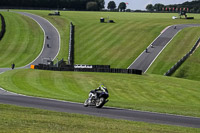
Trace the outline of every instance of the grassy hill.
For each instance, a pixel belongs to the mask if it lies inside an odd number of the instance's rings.
[[[172,20],[171,17],[178,14],[160,13],[125,13],[119,12],[115,13],[111,12],[81,12],[65,11],[61,11],[61,16],[48,16],[49,11],[27,11],[32,13],[37,14],[47,19],[55,25],[58,29],[61,34],[62,43],[61,52],[58,57],[67,59],[68,55],[66,49],[68,49],[69,31],[69,23],[72,22],[76,25],[75,34],[75,64],[103,64],[110,65],[116,68],[127,68],[137,57],[160,33],[164,28],[170,25],[188,23],[199,23],[200,16],[196,14],[190,14],[187,16],[193,16],[196,18],[193,20],[188,20],[182,19]],[[100,17],[108,18],[108,17],[116,22],[115,24],[107,23],[100,23]]]
[[[10,91],[28,95],[58,99],[83,103],[88,96],[89,91],[98,87],[103,82],[108,88],[110,95],[110,101],[106,104],[109,106],[119,107],[140,110],[177,114],[193,116],[197,116],[200,117],[200,96],[200,88],[199,90],[200,83],[196,81],[186,80],[171,77],[167,77],[156,75],[143,75],[143,76],[123,74],[99,73],[90,73],[68,72],[43,71],[39,70],[30,70],[15,70],[4,73],[0,76],[0,87]]]
[[[39,132],[58,133],[56,132],[63,133],[69,132],[80,133],[78,132],[85,133],[108,133],[106,132],[113,133],[119,133],[117,132],[123,133],[132,132],[137,133],[141,132],[146,133],[154,133],[167,132],[174,133],[172,132],[181,133],[196,133],[200,131],[200,129],[196,128],[192,128],[173,126],[153,124],[138,122],[111,119],[91,116],[75,114],[62,113],[37,109],[29,108],[18,107],[9,105],[4,105],[0,104],[0,111],[1,109],[0,118],[0,126],[1,132],[7,132],[24,133],[28,132],[31,133]]]
[[[53,13],[51,11],[47,11],[33,10],[35,11],[28,10],[24,10],[24,12],[32,13],[40,16],[50,21],[58,30],[60,34],[61,40],[61,45],[59,53],[57,57],[58,59],[62,59],[63,57],[66,62],[68,58],[68,54],[69,38],[69,33],[70,31],[69,26],[71,21],[68,17],[64,16],[48,16],[49,13]],[[19,10],[22,11],[23,13],[23,10]]]
[[[17,68],[18,67],[26,65],[35,59],[39,54],[42,48],[43,44],[43,33],[39,26],[36,22],[29,18],[12,12],[1,12],[5,19],[6,23],[6,32],[3,38],[0,42],[0,67],[10,67],[12,63],[15,63]]]
[[[72,22],[76,25],[75,40],[75,64],[109,64],[113,67],[123,68],[127,68],[146,47],[158,36],[163,29],[169,25],[180,24],[195,23],[199,23],[200,18],[198,14],[190,14],[187,16],[193,16],[196,18],[193,20],[188,20],[182,19],[172,20],[171,17],[173,16],[177,16],[177,14],[159,13],[123,13],[101,12],[61,12],[61,16],[48,16],[49,11],[28,11],[34,13],[46,18],[56,26],[61,34],[62,41],[61,52],[58,57],[60,59],[64,57],[66,61],[68,54],[65,49],[68,49],[69,31],[69,23]],[[188,28],[184,29],[180,32],[178,34],[155,61],[148,71],[148,73],[159,74],[163,75],[166,72],[181,58],[191,49],[200,35],[199,28],[195,27],[193,28]],[[103,24],[99,22],[99,18],[102,17],[107,18],[108,16],[116,22],[115,24],[103,23]]]
[[[184,29],[180,32],[175,37],[168,45],[158,57],[147,72],[148,73],[159,74],[164,75],[164,73],[165,73],[187,53],[189,52],[199,38],[200,36],[200,27],[194,27],[190,28],[186,28]],[[195,56],[195,59],[200,59],[198,56]],[[185,63],[188,64],[189,66],[189,63]],[[196,64],[198,64],[197,61]],[[194,65],[193,65],[194,67],[196,66]]]
[[[187,79],[200,81],[200,70],[199,72],[200,64],[200,56],[199,52],[200,54],[200,49],[198,48],[193,55],[188,58],[183,64],[172,76],[180,78],[184,78]]]
[[[90,90],[96,88],[99,84],[103,83],[108,87],[110,95],[110,100],[106,105],[110,106],[149,111],[175,114],[200,117],[200,96],[199,82],[185,79],[181,79],[173,77],[166,77],[153,74],[162,74],[193,46],[199,36],[199,28],[187,28],[179,33],[163,52],[146,74],[141,76],[135,75],[120,74],[98,73],[61,72],[32,70],[19,70],[9,71],[0,75],[0,87],[7,90],[23,94],[41,97],[45,97],[78,102],[83,102],[87,97]],[[69,23],[72,22],[76,25],[75,40],[75,64],[109,64],[113,67],[127,68],[134,60],[160,33],[164,28],[170,25],[186,23],[199,23],[200,17],[198,14],[188,14],[195,17],[195,20],[186,20],[182,19],[172,20],[171,17],[178,14],[148,13],[122,13],[100,12],[61,12],[61,16],[48,16],[49,11],[25,11],[40,15],[49,20],[59,31],[61,35],[61,50],[58,56],[59,59],[63,58],[67,61],[68,52],[69,30]],[[32,50],[38,48],[37,51],[41,50],[43,39],[43,34],[38,25],[28,18],[14,13],[10,13],[4,12],[9,28],[3,41],[0,42],[0,67],[9,66],[13,61],[17,62],[24,61],[21,65],[25,64],[33,58]],[[100,17],[108,17],[116,22],[115,24],[107,23],[99,23]],[[152,129],[145,125],[140,129],[147,127],[147,131],[158,132],[163,130],[167,132],[164,128]],[[4,111],[5,117],[12,121],[17,120],[13,117],[7,117],[11,114],[16,114],[21,115],[20,113],[11,111],[9,115]],[[195,62],[197,62],[198,53],[194,53],[194,58],[188,63],[194,62],[192,66],[198,66]],[[72,121],[79,119],[85,121],[90,120],[95,122],[96,118],[92,120],[88,118],[83,119],[83,116],[76,116]],[[23,124],[30,124],[33,119],[30,120],[26,117],[19,121]],[[42,116],[48,119],[48,125],[52,125],[50,116]],[[25,114],[28,116],[35,117],[34,112]],[[122,126],[125,132],[130,128]],[[88,123],[80,126],[86,126],[91,125],[91,123]],[[9,109],[11,107],[5,106],[4,110]],[[53,120],[62,118],[56,116]],[[198,79],[197,76],[189,79]],[[110,121],[114,124],[114,119]],[[55,124],[59,129],[61,127]],[[172,131],[178,131],[173,128]],[[192,67],[188,71],[192,71]],[[29,47],[31,43],[32,48]],[[23,48],[27,50],[22,51]],[[27,41],[25,38],[29,38]],[[5,49],[8,49],[5,53]],[[17,58],[18,56],[23,58]],[[25,57],[29,57],[27,60]],[[182,132],[183,130],[178,129]]]

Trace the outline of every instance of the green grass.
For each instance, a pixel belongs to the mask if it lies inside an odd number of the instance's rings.
[[[200,69],[199,71],[200,63],[200,50],[199,48],[195,51],[196,52],[192,54],[183,64],[172,76],[178,77],[179,78],[183,78],[187,79],[200,81]]]
[[[143,75],[143,76],[123,74],[97,73],[89,73],[67,72],[44,71],[36,70],[15,70],[4,73],[0,76],[0,87],[10,91],[28,95],[58,99],[83,103],[88,96],[89,91],[98,87],[100,83],[104,83],[108,88],[110,95],[110,100],[106,105],[110,106],[133,109],[175,114],[179,114],[183,115],[200,117],[200,88],[199,90],[200,83],[196,81],[187,80],[179,79],[171,77],[167,77],[155,75]]]
[[[63,58],[63,59],[67,61],[68,59],[68,54],[69,40],[69,36],[70,28],[69,30],[70,22],[71,22],[68,17],[61,15],[63,16],[48,16],[49,13],[51,13],[51,11],[47,11],[33,10],[35,11],[27,10],[22,10],[22,11],[35,14],[40,16],[50,21],[56,28],[57,29],[58,29],[61,39],[61,45],[59,53],[57,57],[59,60]]]
[[[200,89],[199,91],[200,82],[183,79],[179,79],[172,77],[165,77],[157,75],[146,74],[142,76],[121,74],[95,73],[60,72],[29,70],[15,70],[6,72],[0,76],[0,87],[7,89],[7,90],[23,94],[41,97],[45,97],[71,101],[82,102],[86,99],[90,90],[96,88],[99,84],[103,83],[107,86],[110,93],[110,100],[106,105],[110,106],[141,110],[184,115],[200,117]],[[163,29],[169,25],[187,23],[199,23],[200,18],[198,14],[189,14],[195,17],[195,20],[172,20],[171,17],[178,14],[136,13],[122,13],[100,12],[61,12],[61,16],[48,16],[49,11],[25,11],[40,15],[49,20],[59,31],[61,35],[61,50],[58,56],[59,59],[63,58],[67,61],[68,52],[69,30],[69,24],[72,20],[76,27],[75,38],[75,64],[109,64],[113,67],[127,68],[134,60],[160,33]],[[7,24],[10,25],[7,34],[4,38],[4,42],[0,41],[0,67],[5,66],[9,66],[13,62],[20,66],[17,62],[25,61],[28,56],[33,54],[22,52],[25,57],[18,60],[17,56],[22,56],[15,51],[26,47],[20,46],[31,46],[35,47],[27,49],[31,51],[37,47],[32,45],[36,43],[39,52],[38,43],[42,46],[43,36],[42,32],[38,27],[38,25],[28,18],[14,13],[5,13]],[[25,127],[41,126],[41,131],[50,131],[54,132],[53,129],[57,129],[59,133],[63,129],[60,125],[66,124],[67,120],[63,122],[58,121],[58,125],[52,122],[65,117],[56,117],[52,120],[45,121],[41,115],[38,116],[39,122],[35,120],[36,116],[28,114],[23,120],[17,121],[17,117],[13,116],[17,113],[12,111],[17,107],[11,109],[5,105],[5,112],[10,109],[10,119],[2,119],[7,117],[0,117],[6,126],[5,120],[10,120],[11,124],[22,125],[29,125],[17,128],[19,132],[23,130],[26,132],[30,129]],[[172,49],[180,50],[175,56],[180,56],[194,45],[196,38],[196,33],[199,33],[199,28],[188,28],[179,33],[174,40],[174,44],[182,44],[180,42],[187,44],[192,40],[194,43],[184,46],[184,50],[179,49],[179,45],[169,48],[171,44],[165,49],[166,53],[163,57],[170,55]],[[83,116],[78,115],[68,124],[69,130],[75,132],[82,127],[87,128],[88,125],[92,128],[91,123],[83,125],[88,120],[83,118]],[[146,125],[141,127],[137,125],[139,131],[133,127],[136,132],[143,132],[142,128],[146,132],[169,132],[178,131],[175,129],[166,129],[160,126],[155,129]],[[117,124],[113,126],[114,120],[110,120],[109,127],[116,127],[117,130],[112,129],[111,132],[128,132],[129,127],[127,123],[123,125]],[[103,24],[99,22],[99,18],[109,16],[117,23],[111,24],[105,23]],[[158,64],[148,73],[154,73],[159,67],[159,74],[164,72],[166,68]],[[172,56],[168,58],[169,63],[162,63],[167,66],[171,66],[176,59]],[[44,118],[48,119],[54,117],[53,114],[45,112]],[[179,129],[178,132],[191,132],[187,129]],[[31,40],[33,36],[39,35],[40,32],[41,36],[37,37],[38,40]],[[29,40],[23,40],[27,35],[31,35]],[[6,128],[5,132],[9,132],[10,128]],[[93,130],[88,130],[82,132],[93,132]],[[23,44],[27,42],[38,41],[37,42]],[[27,122],[27,117],[33,118]],[[96,117],[91,120],[94,123]],[[94,129],[100,129],[96,125]],[[24,112],[23,109],[17,112]],[[77,118],[78,122],[73,123]],[[27,59],[28,64],[31,59]],[[4,50],[7,49],[6,55]],[[82,124],[75,126],[78,123]],[[21,113],[19,116],[23,116]],[[129,122],[133,126],[133,123]],[[36,31],[36,29],[41,31]],[[34,115],[38,113],[33,113]]]
[[[15,63],[17,68],[18,67],[23,66],[28,64],[36,58],[39,54],[42,48],[43,44],[43,40],[44,36],[42,31],[38,24],[36,22],[29,18],[19,14],[11,12],[1,12],[5,19],[6,25],[6,32],[3,38],[0,42],[0,67],[11,67],[11,63]]]
[[[69,33],[69,23],[72,22],[75,24],[75,64],[98,64],[102,65],[104,64],[109,65],[116,68],[127,68],[140,54],[160,33],[164,28],[170,25],[188,23],[199,23],[200,17],[196,14],[189,14],[189,16],[193,16],[196,18],[193,20],[188,20],[182,19],[172,20],[171,17],[178,14],[162,13],[139,13],[101,12],[83,12],[61,11],[61,16],[48,16],[49,11],[25,11],[37,14],[47,19],[55,25],[58,29],[61,34],[62,44],[61,48],[61,52],[58,56],[59,59],[63,57],[66,61],[68,55],[66,50],[68,49]],[[108,16],[117,23],[112,24],[106,23],[100,23],[99,18],[103,17],[107,18]]]
[[[164,75],[164,73],[165,73],[187,53],[188,53],[195,44],[198,39],[199,39],[200,35],[200,27],[193,27],[191,28],[186,28],[184,29],[175,36],[175,37],[168,45],[165,49],[158,57],[147,72],[148,73],[159,74]],[[200,59],[198,56],[195,56],[195,59]],[[193,66],[195,69],[195,65],[194,65],[190,67],[192,68]],[[190,63],[186,64],[189,65],[189,64]],[[197,62],[196,64],[198,64]]]
[[[190,14],[190,16],[194,16],[196,20],[186,20],[182,19],[172,20],[170,17],[178,14],[148,13],[124,13],[102,12],[61,12],[61,16],[48,16],[49,11],[25,11],[37,14],[47,19],[52,22],[59,31],[61,36],[61,50],[58,56],[59,59],[63,58],[67,61],[68,53],[69,29],[69,23],[72,22],[76,25],[75,40],[75,64],[101,64],[111,65],[111,67],[120,68],[127,68],[146,47],[155,39],[166,26],[175,24],[188,23],[198,23],[199,19],[200,19],[198,15],[194,14]],[[175,38],[163,52],[155,62],[147,73],[159,74],[163,74],[183,56],[192,46],[196,40],[199,34],[199,28],[191,28],[185,29],[178,34]],[[117,22],[115,24],[99,23],[99,18],[108,16]],[[14,60],[13,58],[11,62],[6,63],[6,66],[9,66]],[[173,49],[173,54],[170,53]]]
[[[162,133],[166,132],[175,133],[195,133],[200,132],[199,128],[191,128],[174,126],[151,124],[140,122],[136,122],[121,120],[110,119],[84,115],[61,113],[56,112],[37,109],[20,107],[10,105],[6,105],[0,104],[0,111],[1,109],[0,118],[0,125],[1,133],[7,133],[11,132],[20,133],[28,133],[26,132],[32,133],[39,132],[58,133],[62,132],[89,133],[93,133],[95,132],[100,133],[104,132],[115,133],[126,133],[131,132],[138,133],[142,132],[145,133],[158,133],[162,132]]]

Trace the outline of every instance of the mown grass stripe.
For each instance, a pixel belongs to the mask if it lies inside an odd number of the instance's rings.
[[[0,83],[1,87],[10,91],[16,92],[29,95],[52,98],[73,101],[82,103],[88,96],[89,91],[98,87],[101,83],[105,84],[108,88],[110,96],[110,101],[106,104],[109,106],[113,106],[134,109],[151,111],[160,112],[171,113],[195,116],[200,116],[199,112],[200,104],[200,92],[199,87],[200,83],[196,81],[186,80],[169,77],[160,76],[156,75],[145,75],[141,76],[133,75],[122,74],[102,73],[90,73],[68,72],[43,71],[37,70],[30,70],[18,70],[10,71],[3,73],[0,77]]]
[[[20,29],[15,29],[19,31],[19,32],[15,34],[19,34],[18,35],[17,39],[18,38],[17,42],[21,42],[23,44],[20,44],[21,46],[22,45],[20,48],[19,45],[19,44],[18,44],[13,42],[13,44],[15,44],[12,50],[12,51],[16,51],[15,52],[20,54],[15,54],[17,55],[13,58],[14,57],[8,57],[13,60],[10,62],[15,62],[15,60],[20,59],[22,59],[18,61],[20,62],[16,62],[18,66],[18,63],[23,62],[25,62],[22,60],[24,59],[19,57],[23,56],[24,53],[23,53],[25,50],[29,41],[29,32],[26,30],[24,30],[24,27],[28,27],[28,23],[25,21],[23,21],[23,22],[19,24],[21,18],[18,18],[17,20],[18,22],[16,26],[20,27],[18,28]],[[22,34],[24,34],[24,36],[19,36]]]
[[[192,23],[198,23],[199,16],[195,14],[187,14],[195,17],[195,19],[190,21],[183,19],[172,20],[171,16],[178,14],[171,13],[173,14],[159,13],[161,14],[153,13],[122,13],[100,12],[61,12],[62,15],[58,17],[56,16],[48,16],[49,11],[27,11],[33,13],[34,13],[46,18],[56,26],[61,34],[62,43],[60,55],[59,53],[58,58],[67,58],[68,54],[63,50],[68,48],[68,38],[67,37],[69,29],[65,25],[72,21],[75,25],[76,29],[75,36],[75,64],[107,64],[111,62],[113,67],[127,68],[153,40],[157,37],[164,28],[170,25]],[[91,51],[86,48],[90,47],[94,47],[92,48],[98,47],[102,42],[103,46],[108,45],[112,48],[119,44],[121,48],[125,46],[127,42],[132,42],[132,46],[136,49],[130,49],[124,52],[131,56],[124,56],[122,52],[118,52],[117,56],[127,58],[125,59],[121,59],[125,61],[119,64],[117,59],[116,61],[110,53],[107,58],[108,59],[98,57],[98,62],[95,60],[88,60],[86,63],[84,59],[89,57],[87,55],[91,53],[94,54],[96,53],[96,49]],[[109,40],[117,40],[119,37],[121,41],[128,35],[134,38],[127,38],[127,41],[118,42],[114,45],[110,45],[112,42],[106,42],[107,34],[98,34],[98,37],[95,36],[95,31],[99,31],[104,24],[106,29],[111,29],[106,32],[108,33],[117,34],[124,33],[119,36],[110,36]],[[114,25],[119,26],[126,25],[129,27],[126,31],[123,28],[121,32],[113,32],[111,26]],[[102,17],[107,18],[108,16],[116,22],[115,24],[106,24],[108,23],[101,24],[99,20]],[[112,53],[115,53],[110,49],[108,50]],[[136,39],[141,37],[141,39],[139,40]],[[108,60],[112,58],[112,60]],[[100,32],[103,33],[104,31]]]
[[[18,22],[18,20],[19,20],[17,16],[12,15],[12,16],[9,17],[9,19],[5,18],[6,24],[8,21],[8,24],[6,28],[6,32],[7,31],[4,38],[3,37],[2,43],[4,43],[4,40],[8,38],[9,38],[9,42],[4,44],[5,47],[1,47],[6,49],[3,50],[2,48],[2,54],[1,58],[2,60],[7,59],[6,61],[2,61],[3,65],[2,63],[3,67],[5,65],[9,66],[8,65],[7,63],[9,62],[13,62],[13,61],[15,58],[16,57],[12,55],[13,51],[16,51],[16,56],[17,54],[17,50],[18,52],[19,47],[15,46],[18,44],[16,42],[18,41],[20,37],[19,38],[20,32],[20,26],[17,25],[20,25]],[[16,21],[16,23],[11,23],[14,21]],[[15,28],[16,30],[16,31],[14,30]],[[10,66],[11,63],[9,65]]]
[[[198,47],[197,50],[185,61],[182,65],[172,76],[180,78],[184,78],[192,80],[196,80],[199,81],[200,79],[199,72],[200,74],[199,69],[199,65],[200,67],[199,62],[200,62],[199,53],[200,49]]]
[[[76,56],[79,58],[80,57],[84,58],[82,57],[88,56],[88,54],[90,54],[89,56],[95,52],[93,51],[97,51],[98,49],[98,47],[103,47],[105,44],[100,43],[106,38],[102,38],[99,36],[106,34],[108,35],[106,36],[108,36],[113,33],[109,33],[109,30],[114,30],[116,28],[113,24],[113,26],[109,26],[111,27],[105,29],[106,30],[102,30],[105,28],[103,27],[105,26],[101,27],[102,32],[97,33],[99,32],[95,30],[96,31],[91,31],[92,35],[91,33],[91,36],[87,35],[89,36],[85,38],[86,37],[80,37],[85,39],[83,40],[87,40],[89,41],[85,43],[87,44],[82,44],[82,40],[79,41],[81,41],[80,44],[78,43],[75,44],[76,49],[75,47],[76,50],[77,48],[77,53],[80,53]],[[80,51],[84,51],[83,53]],[[95,42],[97,41],[98,43]],[[79,60],[78,62],[80,62]],[[95,33],[97,34],[94,34]]]
[[[154,124],[121,120],[118,120],[106,118],[91,116],[76,114],[63,113],[44,110],[31,108],[20,107],[9,105],[0,104],[1,113],[0,114],[0,124],[1,132],[11,132],[15,131],[16,133],[27,132],[31,133],[40,132],[86,132],[90,133],[95,132],[100,133],[105,133],[109,131],[110,133],[123,132],[143,132],[147,133],[152,132],[154,133],[167,132],[196,133],[200,131],[198,128],[193,128],[174,126]]]
[[[110,47],[116,43],[116,42],[120,43],[118,42],[122,40],[119,38],[114,39],[116,40],[112,39],[114,40],[109,39],[113,36],[118,36],[117,32],[118,34],[123,28],[127,27],[127,25],[123,25],[123,26],[116,27],[113,31],[112,29],[112,32],[108,33],[106,37],[101,40],[100,42],[96,43],[96,45],[93,45],[97,47],[92,47],[94,48],[90,50],[92,51],[97,51],[91,55],[93,56],[91,56],[87,58],[86,57],[86,62],[92,62],[89,60],[96,60],[97,63],[99,61],[95,59],[97,58],[95,57],[101,57],[100,59],[104,60],[103,56],[110,52],[109,47]],[[105,42],[106,43],[101,43],[101,42]],[[109,42],[114,42],[112,43]]]
[[[23,66],[29,63],[36,58],[41,50],[43,43],[43,36],[42,31],[36,22],[35,22],[29,18],[19,14],[12,12],[3,12],[6,22],[7,26],[6,27],[6,31],[7,31],[3,39],[0,43],[1,46],[0,51],[0,67],[10,67],[11,63],[15,63],[17,68],[18,67]]]
[[[195,43],[196,41],[199,37],[200,36],[199,27],[189,27],[191,28],[186,28],[184,29],[180,32],[175,37],[169,44],[165,49],[159,56],[155,61],[148,71],[146,72],[150,73],[159,74],[163,74],[165,73],[179,60],[187,53],[188,53]]]

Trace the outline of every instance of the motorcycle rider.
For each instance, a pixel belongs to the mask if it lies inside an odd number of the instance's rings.
[[[92,90],[90,91],[89,98],[89,102],[90,104],[92,99],[97,99],[98,93],[104,92],[108,93],[108,91],[106,87],[102,84],[97,88],[98,89]]]
[[[102,84],[96,89],[94,90],[97,91],[101,91],[109,93],[108,92],[108,91],[106,87]]]

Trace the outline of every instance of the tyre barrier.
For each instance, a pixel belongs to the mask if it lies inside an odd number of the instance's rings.
[[[6,29],[6,27],[5,20],[2,14],[0,14],[1,22],[1,28],[0,35],[0,39],[1,41],[5,33]]]
[[[38,64],[40,65],[35,65],[34,68],[35,69],[47,70],[58,71],[66,71],[83,72],[96,72],[113,73],[120,73],[131,74],[135,74],[142,75],[142,70],[130,69],[125,69],[115,68],[111,68],[109,67],[111,66],[107,65],[81,65],[85,67],[83,68],[79,67],[80,68],[75,67],[78,65],[67,65],[64,67],[57,67],[44,64]],[[91,67],[90,69],[89,66],[92,66]],[[87,66],[88,66],[87,68],[86,66]]]
[[[57,67],[63,67],[67,65],[66,62],[66,60],[65,62],[63,58],[55,64],[52,64],[52,66]],[[53,61],[52,60],[52,62],[53,62]]]
[[[196,50],[198,45],[199,45],[200,41],[200,38],[199,38],[191,50],[181,59],[173,66],[163,75],[166,76],[170,76],[180,67],[191,54]]]

